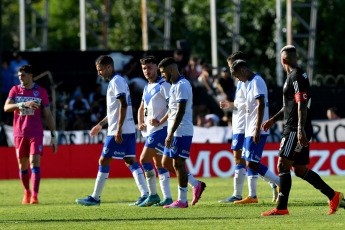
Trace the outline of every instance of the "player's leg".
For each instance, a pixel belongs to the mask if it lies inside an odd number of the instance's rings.
[[[332,189],[329,185],[325,183],[319,175],[315,172],[314,171],[307,168],[306,165],[302,165],[296,164],[297,165],[293,165],[293,168],[295,175],[301,178],[309,183],[326,196],[327,196],[330,202],[329,201],[330,210],[327,214],[332,214],[336,212],[344,196],[341,192],[338,192]]]
[[[22,182],[23,185],[25,190],[24,193],[24,198],[23,196],[22,204],[29,204],[30,202],[31,195],[30,184],[30,174],[28,169],[29,163],[30,146],[29,143],[28,139],[24,137],[14,137],[16,154],[18,162],[19,170],[19,177]]]
[[[39,190],[41,174],[40,169],[40,161],[41,155],[39,154],[33,154],[35,155],[30,155],[29,161],[30,159],[31,175],[32,194],[30,201],[31,204],[38,204],[38,200],[37,198]]]
[[[84,199],[77,199],[76,201],[77,203],[82,205],[89,206],[100,205],[100,198],[106,183],[109,176],[110,167],[112,159],[113,156],[116,148],[116,144],[114,138],[114,136],[108,136],[105,142],[104,146],[102,150],[102,153],[99,159],[99,168],[96,179],[93,194],[90,196]]]
[[[156,180],[156,173],[154,168],[151,162],[153,158],[157,156],[157,152],[158,152],[156,149],[145,146],[144,146],[140,159],[141,164],[144,170],[146,176],[146,180],[149,193],[149,195],[145,201],[138,205],[140,207],[146,207],[160,202],[160,198],[157,193]]]

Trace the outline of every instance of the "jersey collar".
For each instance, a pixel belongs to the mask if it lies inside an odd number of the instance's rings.
[[[180,80],[185,79],[185,76],[184,75],[180,75],[180,77],[172,84],[177,84]]]
[[[261,74],[257,73],[255,74],[251,77],[252,78],[248,80],[251,81],[257,76],[259,76],[260,78]]]
[[[38,86],[35,82],[33,88],[29,89],[24,88],[22,84],[20,84],[20,88],[27,90],[30,90],[37,89]]]

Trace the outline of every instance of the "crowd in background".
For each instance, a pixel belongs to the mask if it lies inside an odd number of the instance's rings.
[[[231,76],[228,67],[218,68],[218,75],[212,75],[213,70],[212,66],[203,59],[187,54],[182,50],[176,50],[174,53],[174,58],[178,65],[180,73],[184,75],[191,83],[193,90],[193,119],[194,125],[202,127],[221,126],[231,126],[232,114],[232,109],[221,110],[218,103],[223,100],[227,100],[233,103],[236,86],[236,81]],[[93,91],[89,92],[77,84],[73,92],[64,91],[59,90],[57,93],[56,110],[56,121],[58,130],[88,130],[106,116],[106,93],[108,85],[108,81],[95,76],[95,81],[91,82]],[[127,81],[130,88],[134,116],[135,122],[137,118],[137,111],[140,106],[143,90],[147,82],[142,73],[139,60],[130,59],[123,69],[116,69]],[[4,103],[12,86],[20,84],[18,77],[17,69],[21,66],[30,63],[21,56],[17,54],[12,61],[3,61],[2,66],[2,97]],[[2,122],[12,126],[13,113],[4,113]],[[337,113],[336,108],[330,108],[329,114]],[[329,119],[340,116],[337,115],[327,115]]]

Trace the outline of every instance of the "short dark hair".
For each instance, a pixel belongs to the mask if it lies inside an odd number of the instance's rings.
[[[176,60],[175,62],[174,58],[170,57],[166,57],[168,58],[164,58],[163,61],[162,59],[158,66],[158,68],[165,68],[170,65],[172,64],[176,64]]]
[[[157,61],[155,57],[153,56],[147,56],[145,57],[140,59],[140,61],[141,65],[145,65],[150,63],[157,64]]]
[[[331,107],[327,109],[334,113],[338,115],[338,111],[337,107]]]
[[[246,61],[246,57],[244,53],[240,51],[239,51],[232,53],[227,59],[227,61],[232,63],[236,60],[240,60],[238,59]]]
[[[232,75],[236,72],[242,67],[247,67],[247,64],[245,60],[237,59],[239,60],[235,60],[232,64],[231,68],[230,69],[231,75]]]
[[[104,55],[105,56],[101,56],[96,62],[96,65],[112,65],[110,66],[114,67],[114,62],[112,58],[110,56]]]
[[[28,65],[24,65],[18,68],[18,72],[20,72],[24,71],[25,73],[32,74],[34,73],[33,67],[34,66],[30,65],[26,64]]]

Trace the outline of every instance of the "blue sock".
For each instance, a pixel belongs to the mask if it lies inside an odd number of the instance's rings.
[[[169,172],[164,168],[158,168],[158,170],[157,168],[158,174],[163,174],[167,172]]]
[[[109,173],[110,169],[110,166],[104,166],[100,165],[99,168],[99,172],[108,173]]]
[[[258,175],[258,173],[254,171],[249,168],[247,169],[248,173],[248,176],[253,176]]]
[[[147,172],[154,169],[154,168],[151,162],[147,163],[142,164],[142,166],[144,170],[144,172]]]
[[[140,166],[138,162],[137,162],[133,164],[128,168],[130,169],[132,173],[137,169],[141,167]]]
[[[235,166],[235,170],[238,170],[242,168],[246,168],[245,164],[241,165],[237,165]]]
[[[268,171],[268,167],[262,164],[260,164],[257,171],[260,175],[265,176],[266,172]]]

